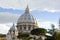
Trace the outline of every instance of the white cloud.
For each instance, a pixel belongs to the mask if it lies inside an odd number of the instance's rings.
[[[41,10],[48,9],[48,11],[52,10],[51,11],[55,10],[56,11],[60,11],[60,0],[0,0],[0,7],[7,8],[20,9],[25,9],[27,4],[29,5],[30,9],[34,9]]]
[[[9,27],[4,24],[0,24],[0,33],[6,34],[8,31],[10,27]]]
[[[0,33],[6,34],[12,25],[12,24],[17,22],[17,20],[20,15],[16,14],[14,14],[6,12],[0,12]]]
[[[19,9],[23,9],[25,7],[25,1],[23,1],[24,3],[20,2],[20,0],[0,0],[0,7],[7,8]]]
[[[46,11],[54,13],[55,12],[59,12],[60,10],[54,10],[46,9],[45,7],[44,11]]]
[[[14,14],[6,12],[0,12],[0,33],[6,34],[12,25],[13,23],[14,21],[14,23],[18,21],[17,20],[19,16],[18,14]]]
[[[6,12],[0,12],[0,23],[11,23],[16,22],[19,16],[18,14],[14,14]]]
[[[58,23],[49,21],[45,21],[41,20],[43,21],[39,20],[38,21],[38,26],[41,28],[51,29],[51,24],[54,24],[56,26],[54,27],[58,29],[59,28]]]

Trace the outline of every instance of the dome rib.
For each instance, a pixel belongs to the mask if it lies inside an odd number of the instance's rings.
[[[29,13],[25,14],[27,13],[25,13],[19,17],[18,22],[18,23],[23,22],[28,22],[35,23],[36,20],[35,20],[33,16]]]

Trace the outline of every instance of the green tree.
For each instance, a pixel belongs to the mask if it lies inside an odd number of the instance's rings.
[[[54,32],[54,36],[53,34],[54,40],[60,40],[60,33],[58,32]]]
[[[47,32],[47,30],[42,28],[36,28],[38,29],[33,29],[31,32],[32,35],[38,35],[36,36],[41,35],[45,35]]]
[[[21,39],[26,40],[30,40],[31,38],[28,33],[19,33],[17,37],[18,39],[19,37],[19,40]]]
[[[33,29],[31,32],[32,35],[38,35],[37,36],[41,35],[45,35],[47,32],[47,30],[42,28],[36,28],[38,29]],[[34,36],[34,40],[36,40],[36,37]],[[40,40],[39,38],[38,40]]]
[[[52,35],[54,35],[55,25],[53,24],[51,24],[51,29],[49,29],[48,33]]]
[[[53,24],[51,24],[51,29],[49,29],[48,33],[52,35],[51,37],[47,37],[47,40],[54,40],[54,36],[55,32],[54,34],[55,29],[55,25]]]

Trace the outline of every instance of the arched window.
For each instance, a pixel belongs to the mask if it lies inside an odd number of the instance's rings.
[[[22,25],[20,25],[20,30],[22,30]]]
[[[31,30],[31,25],[28,25],[28,30]]]
[[[24,28],[22,29],[26,30],[26,25],[23,25]]]
[[[24,30],[26,30],[26,27],[24,27]]]
[[[28,30],[31,30],[31,27],[28,27]]]

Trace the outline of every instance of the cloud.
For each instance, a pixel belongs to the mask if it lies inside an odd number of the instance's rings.
[[[59,28],[58,23],[49,21],[38,20],[38,25],[40,28],[51,29],[51,27],[52,29],[51,24],[54,24],[56,26],[54,27],[58,29]]]
[[[44,11],[53,12],[51,13],[58,12],[60,11],[60,10],[57,10],[47,9],[48,8],[44,9]]]
[[[23,1],[25,3],[20,4],[22,3],[18,0],[0,0],[0,7],[7,8],[19,9],[24,9],[22,8],[26,5],[23,6],[22,4],[26,3]]]
[[[14,14],[6,12],[0,12],[0,23],[10,23],[17,22],[17,20],[19,16],[18,14]]]
[[[0,24],[0,33],[6,34],[10,28],[11,27],[9,27],[4,24]]]
[[[6,12],[0,12],[0,33],[5,34],[7,34],[8,31],[11,27],[13,23],[16,23],[19,16],[18,14],[14,14]]]
[[[47,9],[48,11],[52,10],[53,12],[53,10],[58,11],[60,11],[60,0],[0,0],[0,7],[7,8],[20,9],[25,9],[27,4],[29,4],[27,5],[31,8],[30,9],[43,10]]]
[[[0,33],[3,34],[7,34],[11,27],[12,27],[13,23],[2,23],[4,24],[0,24]]]

